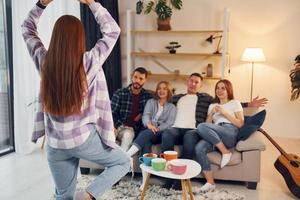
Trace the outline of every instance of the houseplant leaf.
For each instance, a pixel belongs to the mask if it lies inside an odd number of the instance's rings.
[[[166,19],[171,17],[172,15],[172,9],[167,5],[165,0],[159,0],[155,8],[155,11],[159,19]]]
[[[173,7],[179,10],[182,8],[182,0],[170,0],[171,3]]]
[[[143,2],[140,0],[136,3],[136,12],[137,14],[141,14],[142,11],[144,7]]]
[[[153,0],[152,2],[151,0],[147,5],[145,10],[144,13],[145,14],[149,14],[153,8],[154,4]]]

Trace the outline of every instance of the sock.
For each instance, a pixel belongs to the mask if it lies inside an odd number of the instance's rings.
[[[136,153],[139,151],[138,147],[134,145],[132,145],[128,151],[126,153],[131,157]]]

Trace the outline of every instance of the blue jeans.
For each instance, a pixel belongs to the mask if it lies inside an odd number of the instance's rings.
[[[138,135],[136,139],[135,139],[133,143],[139,150],[141,150],[142,154],[143,156],[143,154],[152,152],[152,144],[157,144],[161,143],[161,140],[162,132],[160,131],[154,134],[150,129],[146,129],[142,131],[138,134]]]
[[[48,162],[55,184],[55,188],[56,200],[72,200],[75,192],[78,167],[80,158],[91,161],[106,167],[104,171],[100,175],[95,178],[87,188],[86,191],[96,198],[100,196],[108,189],[130,171],[130,160],[126,153],[119,148],[113,149],[105,145],[102,141],[97,131],[93,131],[82,145],[71,149],[58,149],[47,146],[47,154]]]
[[[195,145],[196,145],[200,138],[199,137],[196,130],[192,129],[179,128],[171,127],[173,128],[166,129],[162,134],[162,151],[173,150],[175,145],[183,145],[183,149],[181,157],[183,158],[187,158],[192,159]]]
[[[220,142],[223,142],[224,144],[227,148],[231,148],[235,146],[237,141],[238,128],[233,125],[234,124],[226,123],[222,123],[218,125],[210,123],[202,123],[198,125],[197,129],[199,136],[203,139],[199,141],[195,148],[196,161],[200,163],[201,166],[204,171],[209,171],[211,170],[210,163],[206,154],[214,150],[214,146]]]

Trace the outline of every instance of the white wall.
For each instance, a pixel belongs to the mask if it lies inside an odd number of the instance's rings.
[[[289,0],[285,1],[281,0],[245,0],[241,1],[233,0],[184,0],[183,9],[175,12],[172,18],[172,26],[174,30],[185,29],[213,29],[216,27],[221,27],[221,19],[223,8],[229,8],[231,13],[230,21],[229,46],[231,73],[226,73],[225,77],[233,82],[236,98],[242,101],[248,101],[250,97],[250,80],[251,76],[250,65],[239,60],[245,47],[259,47],[263,48],[267,61],[260,64],[255,64],[254,85],[254,89],[253,94],[268,98],[270,103],[266,106],[267,112],[267,116],[264,127],[271,135],[283,137],[300,138],[299,130],[297,125],[300,121],[300,99],[293,102],[290,101],[290,95],[291,85],[289,77],[289,73],[293,66],[293,61],[297,54],[300,54],[300,41],[297,39],[300,32],[300,27],[298,22],[300,15],[300,0]],[[126,79],[126,43],[125,45],[126,37],[126,10],[129,9],[135,10],[135,1],[129,0],[119,0],[120,17],[122,32],[121,39],[122,43],[123,77],[123,83]],[[136,46],[143,46],[144,49],[154,49],[163,50],[163,47],[172,39],[159,36],[154,43],[138,38],[136,42]],[[186,73],[196,70],[204,71],[198,65],[205,66],[205,61],[185,60],[167,64],[181,66],[181,72]],[[146,16],[137,16],[136,21],[140,29],[155,29],[155,15],[148,15]],[[199,36],[199,38],[186,38],[188,44],[180,49],[182,52],[189,51],[187,52],[195,51],[195,46],[191,45],[191,41],[198,43],[201,47],[199,40],[204,40],[205,36]],[[152,62],[139,60],[134,64],[160,71],[161,69],[155,68]],[[205,82],[203,90],[212,94],[215,81]],[[178,84],[174,84],[178,92],[184,92],[185,88],[183,81],[179,81]],[[154,83],[148,83],[145,87],[153,88]]]

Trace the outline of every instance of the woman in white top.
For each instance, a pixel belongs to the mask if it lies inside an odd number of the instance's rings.
[[[196,160],[200,163],[203,170],[204,177],[206,178],[207,182],[204,186],[201,187],[201,190],[204,191],[210,190],[215,188],[215,184],[209,160],[208,161],[207,153],[213,151],[215,147],[221,152],[222,156],[220,167],[222,168],[228,164],[231,158],[232,154],[228,148],[231,148],[235,146],[237,141],[238,130],[244,123],[244,119],[243,110],[240,102],[234,99],[232,85],[230,81],[224,79],[219,81],[218,81],[215,87],[215,96],[214,103],[209,106],[208,110],[208,114],[207,118],[206,123],[202,123],[198,125],[197,130],[198,133],[202,139],[195,147]]]

